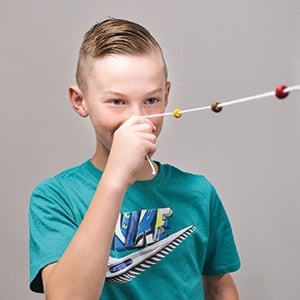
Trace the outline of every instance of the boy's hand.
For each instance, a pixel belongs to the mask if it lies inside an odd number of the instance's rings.
[[[150,120],[137,116],[133,116],[126,121],[115,131],[113,140],[107,165],[110,169],[110,171],[115,170],[118,175],[114,175],[114,181],[117,178],[129,186],[135,182],[139,173],[145,165],[145,159],[146,155],[152,155],[156,150],[156,140],[157,138],[155,134],[156,128]]]

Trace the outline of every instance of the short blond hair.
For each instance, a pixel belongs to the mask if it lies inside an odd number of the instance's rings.
[[[143,55],[158,51],[160,54],[163,62],[166,81],[167,79],[167,68],[162,50],[159,44],[146,28],[134,22],[122,19],[110,18],[98,23],[96,23],[85,35],[80,49],[76,73],[76,80],[79,87],[84,89],[89,76],[89,59],[94,59],[103,57],[110,54],[133,55]]]

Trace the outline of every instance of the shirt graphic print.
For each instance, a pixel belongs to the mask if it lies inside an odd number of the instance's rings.
[[[109,259],[106,277],[109,282],[122,283],[129,281],[141,273],[155,264],[162,259],[184,241],[196,228],[192,225],[184,228],[168,236],[167,230],[171,228],[169,218],[173,215],[173,211],[169,208],[159,208],[157,209],[148,209],[126,213],[119,214],[111,249],[118,252],[133,250],[130,254],[117,258],[110,256]]]

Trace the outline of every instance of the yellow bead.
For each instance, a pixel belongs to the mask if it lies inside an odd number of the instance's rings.
[[[176,108],[173,112],[173,116],[176,118],[180,118],[182,115],[182,114],[181,110],[177,108],[177,110]]]

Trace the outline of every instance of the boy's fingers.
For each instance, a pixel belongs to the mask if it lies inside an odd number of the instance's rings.
[[[121,126],[118,128],[121,129],[128,126],[135,125],[143,125],[145,126],[140,126],[140,128],[143,132],[143,130],[148,131],[150,130],[153,133],[155,133],[157,129],[156,128],[156,127],[150,120],[139,116],[133,115],[123,123],[122,122]]]

